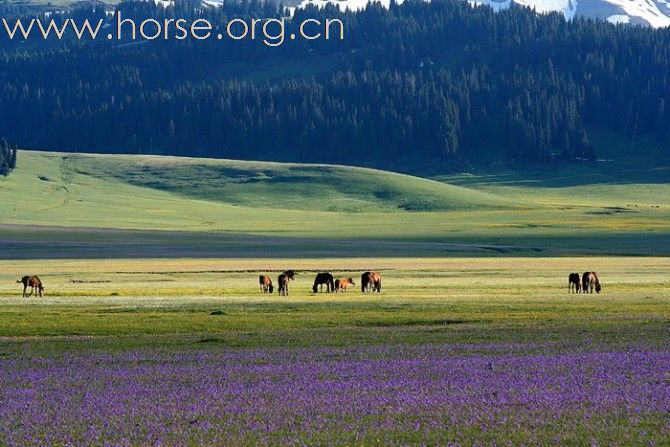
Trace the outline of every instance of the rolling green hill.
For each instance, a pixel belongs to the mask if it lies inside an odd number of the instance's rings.
[[[493,194],[412,176],[364,168],[323,165],[184,158],[160,156],[142,156],[76,155],[68,158],[76,174],[173,193],[179,196],[225,204],[266,209],[270,208],[341,212],[408,211],[445,211],[522,207],[523,202],[509,200]],[[30,153],[26,157],[38,157],[42,155]]]
[[[519,204],[492,194],[404,175],[360,168],[146,156],[94,155],[47,153],[21,151],[16,171],[0,182],[0,202],[4,210],[1,223],[49,224],[53,225],[120,228],[195,229],[229,229],[231,224],[239,228],[251,228],[259,221],[275,221],[278,232],[285,218],[318,220],[343,212],[351,214],[409,211],[455,211],[517,208]]]
[[[550,178],[546,187],[538,180],[526,184],[519,178],[509,182],[505,175],[462,175],[440,180],[459,183],[463,186],[382,171],[352,167],[145,156],[93,155],[20,151],[17,169],[7,178],[0,178],[0,257],[59,256],[77,251],[83,256],[203,256],[277,256],[335,254],[348,255],[417,255],[525,253],[585,254],[594,253],[666,254],[670,229],[670,185],[666,183],[586,184],[557,187]]]

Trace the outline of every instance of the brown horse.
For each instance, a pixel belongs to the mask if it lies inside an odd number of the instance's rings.
[[[271,278],[267,275],[259,275],[259,283],[260,289],[262,293],[268,293],[272,294],[274,289],[273,284]]]
[[[332,274],[328,272],[321,272],[316,275],[312,289],[313,293],[317,293],[318,287],[322,293],[323,290],[323,285],[326,284],[327,288],[327,292],[335,291],[334,278]]]
[[[279,295],[288,296],[288,284],[290,280],[293,280],[296,274],[293,270],[287,270],[278,276],[278,287],[279,287],[278,291]]]
[[[569,290],[572,292],[576,293],[580,293],[581,289],[581,286],[580,277],[579,273],[571,273],[570,272],[568,281],[569,285]]]
[[[42,293],[45,289],[43,286],[41,281],[38,276],[25,276],[16,282],[18,283],[22,283],[24,287],[23,290],[23,297],[32,296],[37,289],[40,297],[42,297]],[[27,294],[27,288],[31,286],[31,290],[30,294]]]
[[[600,293],[602,287],[597,276],[595,272],[585,272],[582,276],[582,289],[583,293],[593,293],[595,288],[596,293]]]
[[[361,279],[361,291],[364,292],[368,291],[381,293],[381,275],[377,272],[369,272],[369,271],[362,274]]]
[[[354,281],[351,277],[347,278],[342,277],[344,278],[340,278],[336,279],[334,284],[336,293],[341,290],[341,291],[346,292],[348,286],[351,285],[355,285]]]

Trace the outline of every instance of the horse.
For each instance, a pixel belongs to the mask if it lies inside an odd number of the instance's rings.
[[[335,290],[336,293],[341,290],[344,292],[346,292],[348,286],[351,285],[355,285],[354,281],[351,277],[347,278],[342,277],[344,278],[340,278],[336,279],[334,284]]]
[[[370,291],[374,293],[375,291],[379,293],[381,292],[381,275],[377,272],[371,272],[367,271],[369,272],[364,272],[361,276],[361,291],[363,292]]]
[[[328,272],[321,272],[316,275],[312,289],[313,293],[317,293],[318,287],[322,293],[323,290],[323,285],[326,284],[327,288],[327,292],[335,291],[334,278],[332,274]]]
[[[262,293],[268,293],[272,294],[274,289],[273,284],[271,278],[267,275],[259,275],[259,283],[260,289]]]
[[[595,272],[585,272],[582,277],[582,289],[583,293],[593,293],[595,288],[596,293],[600,293],[602,287],[597,276]]]
[[[569,290],[572,292],[576,293],[580,293],[581,289],[581,286],[580,277],[579,273],[571,273],[570,272],[568,281],[569,285]]]
[[[18,280],[17,279],[17,283],[22,283],[24,287],[23,290],[23,297],[32,296],[36,289],[38,291],[40,298],[44,295],[42,293],[45,289],[43,286],[41,281],[38,276],[25,276]],[[31,286],[31,290],[30,294],[27,294],[27,288]]]
[[[279,286],[278,292],[280,296],[288,296],[288,284],[290,280],[293,280],[296,273],[292,270],[287,270],[278,276],[278,288]]]

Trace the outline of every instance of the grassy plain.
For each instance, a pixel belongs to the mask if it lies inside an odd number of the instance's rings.
[[[604,167],[580,168],[570,180],[561,179],[563,171],[536,181],[522,181],[517,174],[456,175],[433,180],[363,168],[142,156],[114,156],[48,153],[21,151],[18,168],[0,183],[0,258],[81,257],[315,257],[387,256],[512,255],[667,255],[670,251],[670,184],[662,182],[664,165],[645,183],[639,174],[617,184]],[[599,183],[585,183],[587,169]]]
[[[0,396],[0,444],[40,445],[155,444],[315,445],[512,444],[631,445],[667,442],[670,323],[670,189],[662,171],[614,178],[596,165],[535,179],[512,172],[441,177],[437,181],[361,168],[186,159],[22,152],[17,170],[0,182]],[[362,294],[357,286],[343,294],[311,294],[313,274],[323,270],[358,279],[362,270],[381,270],[384,279],[382,294]],[[258,272],[277,273],[290,267],[299,271],[288,298],[258,293]],[[567,273],[596,270],[604,286],[601,295],[569,294]],[[38,273],[46,286],[46,296],[22,298],[18,277]],[[593,173],[600,183],[588,182]]]
[[[16,261],[4,263],[0,278],[0,334],[5,342],[47,336],[90,336],[119,337],[127,343],[137,343],[137,337],[189,340],[195,342],[213,337],[212,342],[237,345],[321,345],[363,343],[462,341],[553,339],[596,337],[613,343],[632,342],[666,343],[670,312],[670,284],[666,281],[670,262],[665,258],[567,258],[441,259],[390,258],[384,259],[220,260],[176,260]],[[384,277],[383,294],[363,296],[357,288],[341,294],[313,294],[309,291],[315,270],[326,270],[356,278],[364,269],[379,269]],[[288,298],[260,294],[257,289],[257,272],[276,272],[290,267],[300,271]],[[568,294],[566,273],[588,269],[598,270],[605,289],[601,295]],[[47,290],[45,298],[22,298],[15,280],[23,274],[39,271]]]

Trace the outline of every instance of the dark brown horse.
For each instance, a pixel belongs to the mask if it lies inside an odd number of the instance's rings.
[[[321,272],[316,275],[312,289],[313,293],[317,293],[317,291],[320,287],[320,291],[323,292],[323,285],[325,284],[327,287],[327,292],[335,291],[334,277],[331,273],[327,272]]]
[[[582,289],[583,293],[593,293],[595,288],[596,293],[600,293],[602,287],[597,276],[595,272],[585,272],[582,276]]]
[[[290,280],[293,280],[296,274],[293,270],[287,270],[278,276],[278,287],[279,287],[278,291],[279,295],[288,296],[288,285]]]
[[[569,290],[572,292],[576,293],[580,293],[581,289],[581,286],[580,277],[579,273],[571,273],[570,272],[568,281],[569,285]]]
[[[335,280],[335,291],[336,293],[341,290],[341,291],[346,292],[348,286],[351,285],[355,285],[354,281],[351,277],[347,278],[342,277],[344,278],[339,278]]]
[[[273,285],[271,278],[267,275],[259,275],[259,283],[260,289],[262,293],[273,293],[274,288]]]
[[[42,298],[42,293],[45,289],[43,286],[41,281],[38,276],[25,276],[16,282],[18,283],[22,283],[24,287],[23,290],[23,297],[31,296],[36,290]],[[27,288],[31,286],[31,290],[30,294],[27,294]]]
[[[361,279],[361,291],[364,292],[368,291],[381,293],[381,275],[377,272],[369,272],[369,271],[362,274]]]

